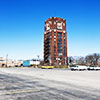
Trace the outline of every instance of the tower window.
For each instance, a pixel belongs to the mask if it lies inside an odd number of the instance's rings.
[[[62,38],[62,36],[57,36],[57,38]]]
[[[62,52],[62,49],[59,50],[58,48],[58,52]]]
[[[62,43],[57,43],[58,46],[62,45]]]
[[[58,46],[58,49],[62,49],[62,47],[60,46]]]
[[[62,56],[62,53],[58,53],[58,56]]]
[[[61,35],[63,34],[58,32],[57,35]]]

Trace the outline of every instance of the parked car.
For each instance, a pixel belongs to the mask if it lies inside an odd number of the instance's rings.
[[[77,70],[82,71],[83,70],[87,70],[88,67],[86,66],[79,66],[78,65]]]
[[[43,66],[40,68],[45,69],[53,69],[55,67],[53,66]]]
[[[88,66],[88,70],[94,70],[94,66]]]
[[[83,70],[87,70],[87,66],[79,66],[73,65],[75,66],[71,66],[70,69],[73,71],[78,70],[79,71]]]
[[[100,67],[96,66],[95,65],[94,70],[100,70]]]
[[[70,70],[74,71],[78,69],[76,68],[79,66],[73,65],[71,67],[70,65]]]

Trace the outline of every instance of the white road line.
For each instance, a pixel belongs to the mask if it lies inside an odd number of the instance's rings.
[[[33,90],[29,90],[17,91],[12,91],[0,93],[0,95],[11,94],[24,93],[33,92],[37,92],[41,90],[38,89],[31,89]]]

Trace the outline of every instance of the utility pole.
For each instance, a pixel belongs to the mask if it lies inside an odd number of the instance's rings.
[[[39,55],[37,55],[38,59],[39,61]]]
[[[5,67],[7,67],[8,61],[8,53],[6,56],[6,63]]]
[[[38,67],[39,55],[37,55],[36,63],[36,67]]]

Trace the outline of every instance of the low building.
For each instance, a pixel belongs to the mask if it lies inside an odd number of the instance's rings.
[[[0,59],[0,67],[16,67],[21,66],[22,62],[23,61],[17,60],[5,59]]]
[[[37,66],[40,65],[40,61],[38,60],[26,60],[24,61],[23,62],[23,66],[27,67],[35,65]]]
[[[4,66],[4,61],[3,57],[0,57],[0,66],[1,68],[3,64]]]

